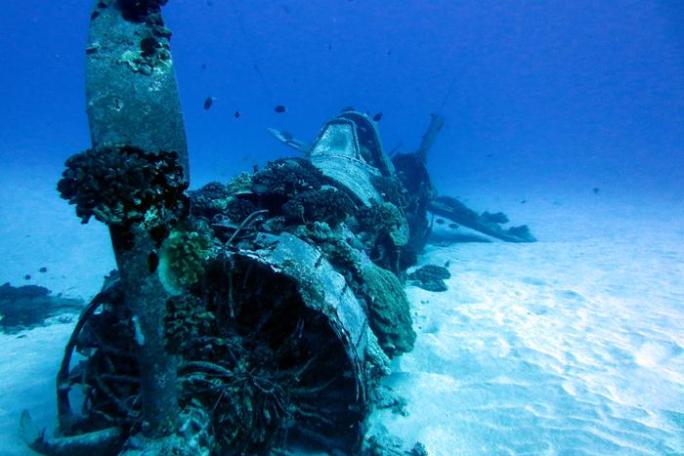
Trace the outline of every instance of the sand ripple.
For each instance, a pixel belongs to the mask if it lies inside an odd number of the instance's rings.
[[[684,454],[684,272],[684,246],[669,219],[641,220],[630,215],[629,224],[617,225],[620,229],[562,242],[545,242],[523,246],[502,244],[464,245],[430,250],[424,262],[440,264],[451,260],[450,292],[439,294],[412,288],[408,291],[415,305],[416,325],[419,335],[415,351],[398,362],[399,373],[388,382],[408,399],[410,416],[401,418],[384,412],[380,418],[389,430],[411,441],[422,440],[433,455],[521,454]],[[564,230],[578,229],[582,224],[564,226]]]

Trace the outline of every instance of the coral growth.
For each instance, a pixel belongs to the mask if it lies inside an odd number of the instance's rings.
[[[228,229],[232,231],[251,214],[257,211],[257,206],[247,197],[250,195],[243,195],[244,192],[236,193],[233,188],[232,183],[227,186],[217,182],[211,182],[198,190],[190,192],[191,210],[191,214],[211,222],[213,227],[218,230],[219,234]]]
[[[358,234],[364,241],[371,257],[376,264],[397,274],[402,270],[402,266],[406,263],[402,257],[401,247],[407,244],[409,237],[409,230],[406,219],[401,210],[392,203],[386,202],[379,204],[374,204],[359,211],[357,216],[362,232]]]
[[[187,205],[187,199],[184,194],[187,185],[176,152],[149,153],[132,146],[111,146],[86,151],[70,157],[66,163],[66,169],[57,187],[62,197],[76,206],[77,214],[85,224],[93,217],[109,225],[126,225],[136,222],[146,222],[150,225],[170,220],[183,213]]]
[[[201,299],[189,294],[177,296],[173,296],[167,300],[166,314],[165,319],[165,333],[167,342],[167,346],[172,353],[181,354],[187,350],[187,346],[202,335],[208,333],[215,320],[215,315],[207,310],[206,305]]]
[[[371,181],[373,186],[385,201],[389,202],[399,207],[404,207],[408,204],[407,199],[406,191],[397,177],[377,176],[372,176]]]
[[[124,52],[120,57],[119,62],[128,66],[132,71],[150,76],[155,70],[160,70],[167,71],[171,66],[171,55],[168,49],[168,45],[152,37],[148,37],[141,40],[139,44],[139,49],[130,49]]]
[[[367,297],[369,325],[376,335],[380,345],[388,356],[393,357],[399,354],[412,351],[416,336],[412,328],[412,322],[409,303],[399,279],[391,272],[370,263],[362,268],[365,292]]]
[[[271,162],[262,170],[253,175],[252,182],[252,188],[255,193],[263,195],[280,196],[281,203],[301,192],[320,189],[324,182],[324,178],[322,174],[306,160],[300,159],[284,159]]]
[[[364,208],[360,211],[358,218],[364,231],[371,233],[375,236],[385,233],[389,234],[399,229],[404,221],[404,216],[398,207],[391,203],[386,202],[379,204],[375,204],[370,207]]]
[[[210,182],[198,190],[189,192],[191,207],[191,211],[192,215],[203,217],[210,220],[214,216],[226,210],[229,201],[231,197],[231,193],[226,186],[218,182]]]
[[[234,177],[226,186],[229,192],[233,194],[251,193],[252,185],[252,174],[246,172],[242,172]]]
[[[169,0],[119,0],[117,1],[119,8],[120,8],[125,19],[134,22],[141,22],[147,19],[151,15],[159,16],[161,6],[165,5]]]
[[[167,291],[172,295],[179,295],[187,288],[199,282],[204,272],[205,265],[210,253],[210,243],[208,238],[204,235],[195,231],[188,231],[180,229],[172,231],[162,245],[158,270],[160,280]]]
[[[333,188],[326,188],[319,190],[313,190],[300,193],[295,196],[282,206],[282,210],[288,222],[297,223],[310,223],[314,221],[323,222],[328,224],[334,228],[346,219],[352,212],[354,208],[354,204],[350,198],[344,193]]]

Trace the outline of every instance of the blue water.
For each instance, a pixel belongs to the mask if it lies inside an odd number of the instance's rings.
[[[684,8],[679,2],[635,1],[548,1],[522,6],[517,2],[425,1],[284,1],[172,0],[165,10],[166,21],[175,33],[172,42],[196,178],[200,179],[220,169],[229,173],[284,153],[264,132],[266,126],[280,127],[309,140],[323,121],[346,105],[384,114],[381,132],[388,149],[400,145],[409,150],[417,144],[430,112],[441,110],[449,122],[431,161],[438,184],[456,179],[466,189],[503,185],[518,186],[531,182],[580,181],[584,184],[674,189],[680,183],[684,170]],[[89,144],[84,112],[83,75],[88,2],[69,0],[57,2],[5,0],[0,18],[0,100],[0,158],[23,161],[27,153],[42,161],[58,162]],[[211,111],[204,112],[201,105],[207,96],[218,97]],[[277,103],[289,108],[285,116],[272,112]]]
[[[457,294],[437,310],[425,306],[423,295],[417,311],[435,330],[420,331],[416,354],[407,356],[394,383],[408,395],[420,384],[432,393],[414,398],[409,421],[392,425],[407,437],[429,441],[440,455],[447,444],[468,454],[671,454],[684,450],[683,326],[684,229],[681,211],[684,195],[684,3],[672,1],[552,1],[523,3],[512,1],[249,0],[170,0],[163,14],[174,35],[171,41],[189,141],[193,186],[232,175],[290,152],[267,134],[266,127],[282,128],[307,141],[314,137],[322,123],[346,106],[383,115],[380,128],[385,148],[409,151],[416,147],[432,112],[440,112],[448,122],[428,160],[437,188],[493,210],[504,209],[521,223],[530,222],[542,242],[534,247],[468,247],[454,252],[465,286],[456,277],[450,286]],[[22,241],[51,252],[51,261],[76,256],[78,245],[62,245],[39,229],[55,219],[31,219],[33,194],[50,195],[66,157],[89,146],[84,93],[84,56],[90,1],[3,0],[0,12],[0,161],[3,235],[29,230],[34,238]],[[1,257],[13,259],[0,269],[0,283],[23,275],[28,261],[2,243]],[[451,415],[431,412],[425,397],[449,405]],[[94,270],[104,275],[113,264],[108,252]],[[436,416],[453,424],[427,432]],[[435,393],[431,382],[443,382],[445,397]],[[107,248],[106,235],[100,231],[93,242]],[[513,302],[524,297],[522,309],[496,304]],[[467,303],[482,305],[479,321]],[[211,110],[202,109],[205,98],[216,97]],[[595,206],[594,187],[605,202]],[[287,107],[285,114],[273,111],[279,103]],[[506,412],[499,415],[481,411],[499,408]],[[539,262],[567,265],[563,270]],[[507,287],[505,278],[521,274]],[[542,381],[549,390],[534,389]],[[537,206],[519,206],[521,199]]]

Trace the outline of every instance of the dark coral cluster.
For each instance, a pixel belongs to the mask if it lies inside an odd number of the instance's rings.
[[[123,145],[91,149],[70,157],[66,163],[66,168],[57,186],[62,197],[75,206],[77,214],[85,224],[93,217],[109,225],[126,225],[137,222],[162,223],[182,214],[187,206],[187,199],[184,193],[187,183],[175,152],[148,153],[136,147]]]
[[[144,27],[136,27],[132,33],[132,39],[125,44],[130,48],[119,57],[119,63],[125,64],[135,72],[150,75],[158,68],[166,68],[170,66],[172,59],[169,44],[171,31],[165,27],[161,14],[161,8],[168,0],[100,0],[96,4],[91,15],[91,21],[97,21],[106,14],[111,18],[112,14],[116,16],[121,15],[126,21],[138,24],[144,24]],[[87,54],[97,53],[100,47],[100,43],[87,47]],[[114,8],[113,13],[105,11],[110,8]]]
[[[158,15],[162,6],[166,4],[169,0],[117,0],[118,5],[125,19],[134,22],[142,22],[149,16],[154,14]]]
[[[348,217],[354,211],[354,204],[350,197],[341,191],[334,188],[325,188],[320,190],[313,190],[300,193],[295,196],[283,205],[282,209],[287,221],[302,224],[307,224],[315,221],[328,223],[331,227],[336,227]]]
[[[271,162],[262,170],[256,173],[252,179],[252,189],[257,195],[262,195],[266,198],[274,198],[279,200],[280,204],[284,203],[288,199],[302,192],[320,189],[324,182],[324,176],[314,167],[308,161],[301,159],[284,159]]]
[[[171,63],[171,54],[169,50],[168,39],[153,34],[140,39],[139,44],[139,49],[134,53],[127,54],[124,59],[131,69],[142,74],[149,75],[153,73],[157,67],[162,67]]]
[[[359,210],[358,219],[365,232],[374,234],[376,236],[383,233],[390,233],[400,227],[404,220],[404,216],[398,207],[392,203],[386,202],[387,203],[376,204]]]
[[[192,215],[203,218],[213,223],[224,223],[227,219],[234,223],[240,223],[257,209],[254,203],[247,197],[242,197],[235,192],[229,185],[224,185],[218,182],[210,182],[198,190],[193,191],[189,193],[191,204],[191,211]]]
[[[232,194],[227,187],[219,182],[210,182],[198,190],[190,191],[189,195],[191,203],[191,213],[196,216],[203,217],[210,220],[216,215],[225,211]]]

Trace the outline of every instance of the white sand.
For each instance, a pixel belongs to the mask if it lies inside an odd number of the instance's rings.
[[[613,195],[589,195],[529,198],[525,205],[501,196],[470,198],[474,207],[507,211],[514,221],[529,222],[541,242],[534,244],[460,244],[444,248],[430,247],[421,262],[440,264],[450,260],[451,277],[447,293],[431,293],[412,287],[408,291],[414,304],[415,326],[419,334],[415,350],[396,362],[396,372],[386,381],[408,400],[408,418],[381,411],[373,418],[410,444],[420,439],[433,456],[464,454],[684,454],[684,220],[684,204],[673,200],[621,201]],[[60,170],[42,170],[31,175],[9,168],[1,171],[0,216],[0,283],[36,283],[69,296],[92,297],[101,284],[102,278],[114,266],[106,230],[96,222],[83,226],[53,189]],[[30,454],[16,436],[20,409],[28,408],[40,424],[49,425],[54,417],[54,377],[72,324],[58,324],[25,332],[23,338],[0,334],[0,455]],[[38,273],[40,266],[47,266],[48,273]]]
[[[16,168],[11,166],[0,168],[0,222],[0,284],[8,282],[15,286],[33,284],[45,286],[54,292],[87,300],[99,291],[104,276],[115,267],[106,227],[94,221],[86,225],[81,224],[73,209],[60,199],[55,187],[62,169],[42,166]],[[18,420],[22,409],[27,408],[39,425],[53,427],[55,415],[55,378],[66,343],[74,325],[60,323],[14,335],[0,334],[0,447],[1,456],[32,454],[18,438]],[[39,272],[40,267],[47,267],[47,273]],[[32,275],[30,280],[23,279],[26,274]]]
[[[408,418],[382,412],[375,418],[409,443],[422,440],[432,456],[491,454],[684,454],[684,225],[684,205],[671,202],[646,205],[593,195],[569,198],[531,199],[514,219],[529,221],[541,241],[533,245],[495,244],[462,244],[444,248],[431,247],[421,262],[439,264],[450,261],[452,275],[447,293],[432,293],[412,287],[407,290],[415,306],[415,327],[419,334],[415,350],[396,363],[397,370],[387,382],[408,400]]]

